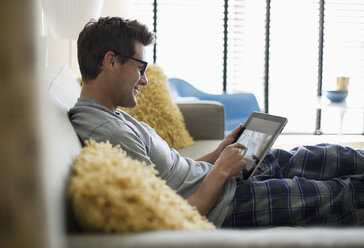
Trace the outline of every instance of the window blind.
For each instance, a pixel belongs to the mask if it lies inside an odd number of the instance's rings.
[[[228,49],[227,72],[227,92],[231,93],[244,92],[253,92],[256,96],[261,107],[263,108],[264,98],[264,59],[265,37],[265,18],[266,8],[265,10],[266,0],[230,0],[228,3]]]

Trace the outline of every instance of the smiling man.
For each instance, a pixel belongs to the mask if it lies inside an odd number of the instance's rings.
[[[217,149],[203,157],[198,162],[188,158],[183,158],[174,150],[169,148],[166,142],[160,138],[152,128],[144,123],[141,123],[117,108],[118,106],[127,107],[134,107],[137,103],[136,97],[141,86],[147,85],[148,81],[144,73],[147,65],[145,61],[145,47],[153,42],[154,37],[145,26],[136,21],[125,20],[117,17],[111,18],[107,17],[88,23],[80,34],[78,41],[78,58],[83,81],[81,94],[76,104],[70,111],[70,119],[78,135],[82,141],[93,138],[96,142],[109,140],[112,145],[119,145],[132,157],[148,164],[155,164],[160,176],[170,186],[197,208],[202,215],[207,215],[211,221],[220,226],[223,222],[234,194],[236,183],[232,177],[240,172],[246,166],[243,157],[239,152],[239,148],[245,148],[239,143],[231,145],[236,135],[242,127],[238,127],[233,134],[224,139]]]
[[[173,189],[218,227],[225,226],[232,227],[286,225],[327,225],[364,224],[364,150],[356,150],[335,145],[320,145],[309,147],[300,147],[292,151],[274,150],[267,155],[257,173],[247,181],[242,177],[241,172],[247,164],[239,150],[245,148],[241,144],[233,142],[242,129],[241,125],[223,139],[217,148],[210,153],[196,160],[181,156],[176,150],[169,148],[168,144],[148,125],[138,121],[117,107],[134,107],[137,103],[136,97],[140,87],[147,85],[148,81],[144,73],[147,66],[144,47],[153,43],[154,37],[145,26],[137,22],[115,17],[111,18],[107,17],[88,23],[78,37],[78,59],[83,81],[81,95],[76,104],[69,112],[71,122],[82,142],[91,139],[99,142],[109,140],[111,144],[120,146],[133,158],[144,162],[148,165],[155,164],[161,178]]]
[[[147,85],[148,81],[144,73],[148,64],[145,60],[145,46],[150,44],[153,40],[153,35],[146,30],[136,30],[141,27],[136,21],[132,22],[126,22],[119,20],[120,24],[125,24],[125,32],[128,28],[136,31],[139,37],[134,37],[127,33],[120,38],[121,33],[116,30],[113,33],[106,29],[113,27],[103,26],[106,30],[101,31],[102,25],[93,25],[89,23],[80,35],[78,42],[78,56],[80,63],[80,70],[83,77],[83,85],[81,93],[81,98],[91,98],[97,100],[109,109],[115,113],[117,106],[133,107],[137,104],[136,97],[140,86]],[[104,24],[113,22],[116,24],[118,20],[109,19],[105,19]],[[97,63],[93,63],[96,56],[101,58]],[[109,37],[105,36],[105,32],[107,32]],[[95,40],[99,42],[89,42]]]

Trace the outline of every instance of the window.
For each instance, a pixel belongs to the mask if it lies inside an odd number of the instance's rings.
[[[349,77],[349,95],[348,99],[355,104],[359,102],[363,103],[364,83],[364,0],[325,0],[325,4],[323,58],[323,90],[335,89],[336,85],[336,77],[345,76]],[[363,111],[360,109],[354,109],[346,112],[343,121],[343,131],[346,133],[363,133]],[[322,113],[322,131],[327,134],[338,131],[340,120],[340,113],[336,110],[328,110]]]
[[[147,26],[150,31],[154,31],[154,4],[153,6],[154,1],[152,0],[134,0],[132,6],[131,12],[132,12],[135,19],[136,19]],[[154,46],[148,46],[146,49],[147,59],[150,63],[154,62],[153,61],[153,50]]]
[[[212,93],[222,93],[223,69],[222,61],[224,36],[223,35],[223,25],[222,21],[224,8],[223,1],[219,0],[188,0],[184,1],[174,0],[158,0],[157,12],[157,64],[161,66],[168,77],[180,77],[193,84],[201,90]],[[144,1],[144,6],[152,6],[154,1]],[[138,15],[143,16],[145,12],[144,8]],[[140,8],[142,3],[138,1]]]
[[[313,133],[315,126],[317,95],[317,83],[319,23],[319,5],[317,0],[271,0],[270,30],[269,83],[269,112],[273,114],[286,116],[289,120],[285,128],[285,132],[296,132]]]
[[[360,99],[364,88],[364,0],[224,0],[134,0],[133,14],[152,29],[156,27],[157,41],[155,53],[157,62],[164,70],[169,77],[179,77],[188,81],[201,90],[212,93],[221,93],[226,83],[226,91],[230,93],[246,91],[255,93],[262,111],[267,107],[269,113],[286,116],[290,120],[284,132],[297,133],[314,133],[316,125],[317,96],[320,86],[324,90],[332,88],[338,76],[350,76],[349,91],[350,99]],[[346,113],[344,120],[344,132],[349,133],[363,133],[363,110],[357,110]],[[324,109],[318,119],[321,123],[321,130],[325,133],[337,132],[339,114]],[[319,40],[321,27],[323,27],[323,40]],[[324,15],[320,14],[320,6],[323,6]],[[322,67],[318,59],[322,53]],[[154,3],[158,8],[152,8]]]

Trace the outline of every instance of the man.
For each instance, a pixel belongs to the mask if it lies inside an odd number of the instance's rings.
[[[132,157],[148,164],[155,164],[160,176],[166,183],[217,226],[239,227],[257,225],[325,225],[358,224],[364,223],[364,182],[364,152],[333,145],[322,145],[311,147],[301,147],[291,151],[274,150],[266,157],[257,175],[248,180],[241,179],[241,172],[245,167],[245,161],[238,149],[245,149],[241,144],[233,142],[242,129],[241,125],[226,137],[214,151],[195,161],[189,158],[182,157],[156,134],[152,128],[144,123],[141,123],[116,107],[134,107],[137,103],[136,96],[140,87],[147,85],[148,81],[144,73],[147,65],[144,48],[153,42],[153,36],[145,26],[136,21],[124,20],[120,18],[100,18],[99,20],[88,23],[80,34],[78,40],[78,59],[83,81],[81,95],[76,104],[70,111],[70,119],[81,140],[93,139],[97,141],[109,140],[112,145],[119,145]]]

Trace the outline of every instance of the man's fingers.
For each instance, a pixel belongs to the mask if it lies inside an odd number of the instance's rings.
[[[235,133],[239,132],[242,128],[243,127],[241,123],[232,131]]]
[[[247,147],[238,142],[239,143],[234,143],[232,146],[235,148],[242,149],[246,149]]]
[[[237,137],[235,136],[240,136],[243,130],[243,128],[242,124],[239,124],[231,133],[234,137],[239,138]]]
[[[238,139],[244,130],[244,126],[243,128],[242,124],[240,124],[228,135],[234,139],[233,143],[235,143]]]

